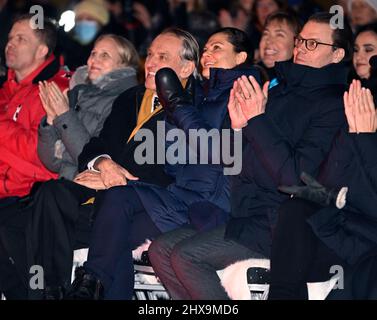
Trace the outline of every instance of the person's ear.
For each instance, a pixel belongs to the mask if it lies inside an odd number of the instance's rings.
[[[195,63],[192,61],[185,61],[180,71],[179,77],[182,79],[186,79],[194,72],[195,68]]]
[[[236,58],[236,64],[239,65],[243,63],[247,60],[247,56],[248,56],[246,52],[244,51],[240,51],[242,52],[237,53]]]
[[[46,58],[48,54],[49,49],[48,49],[47,45],[43,44],[41,44],[38,46],[37,53],[37,58],[40,59],[46,59]]]
[[[342,61],[345,55],[345,50],[342,48],[338,48],[334,51],[333,62],[334,63],[338,63]]]

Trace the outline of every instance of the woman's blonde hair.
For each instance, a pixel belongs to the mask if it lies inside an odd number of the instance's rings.
[[[94,45],[95,45],[100,41],[106,39],[110,39],[114,41],[116,45],[118,52],[119,55],[121,59],[121,64],[125,66],[133,67],[136,70],[138,70],[139,64],[139,56],[134,46],[130,41],[125,38],[124,37],[113,34],[105,34],[103,35],[102,35],[96,40]]]

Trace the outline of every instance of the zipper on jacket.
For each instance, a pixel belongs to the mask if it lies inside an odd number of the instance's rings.
[[[22,107],[21,103],[16,109],[16,110],[13,116],[13,121],[17,122],[19,114],[22,108]]]

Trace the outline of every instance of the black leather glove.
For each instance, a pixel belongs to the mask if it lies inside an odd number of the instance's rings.
[[[305,184],[305,186],[279,186],[278,189],[283,192],[294,196],[300,198],[312,201],[319,204],[323,206],[329,206],[331,203],[340,209],[344,207],[345,203],[345,199],[346,193],[348,189],[344,187],[340,189],[328,189],[322,185],[311,176],[307,173],[303,172],[300,177]],[[340,191],[342,192],[338,198]]]
[[[170,68],[162,68],[156,73],[155,77],[156,87],[156,91],[160,102],[163,107],[169,116],[173,113],[175,109],[185,105],[193,105],[194,90],[195,84],[195,80],[193,76],[190,76],[184,89],[178,77],[174,71]]]

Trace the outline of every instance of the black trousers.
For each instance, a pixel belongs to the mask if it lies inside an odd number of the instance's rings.
[[[329,300],[377,300],[377,246],[360,257],[357,263],[348,267],[344,272],[344,281],[342,290],[332,290],[327,298]]]
[[[66,287],[70,285],[73,256],[73,251],[80,248],[87,247],[89,243],[89,238],[95,213],[95,206],[91,205],[83,205],[90,197],[96,197],[96,204],[100,201],[101,193],[67,180],[62,179],[60,180],[51,180],[43,184],[38,191],[33,203],[32,216],[29,228],[31,262],[36,265],[39,265],[43,267],[45,279],[45,286],[49,286],[53,287],[60,286]]]
[[[12,205],[7,207],[7,212],[2,212],[1,216],[6,215],[0,230],[0,236],[3,246],[3,253],[0,248],[0,260],[11,261],[18,271],[19,279],[28,289],[28,296],[32,299],[39,299],[43,297],[43,290],[29,288],[29,278],[34,275],[29,273],[30,267],[37,265],[42,267],[44,272],[44,287],[49,286],[53,287],[60,286],[67,287],[70,283],[73,254],[74,250],[88,246],[92,223],[95,213],[95,206],[82,204],[90,198],[96,196],[96,204],[100,201],[102,193],[82,186],[67,180],[60,180],[51,180],[41,184],[37,192],[25,202],[16,202]],[[5,289],[16,287],[16,283],[6,280]],[[0,212],[5,209],[0,208]]]
[[[135,190],[130,186],[123,186],[109,189],[105,194],[100,206],[98,208],[98,213],[94,225],[89,248],[88,259],[84,266],[86,270],[93,274],[101,281],[104,286],[105,292],[105,299],[116,300],[132,299],[134,284],[134,273],[132,251],[147,239],[152,239],[161,234],[161,231],[157,228],[145,209],[141,200]]]
[[[8,299],[27,299],[27,280],[26,276],[27,272],[27,258],[25,236],[26,225],[28,221],[25,217],[30,216],[24,202],[20,202],[18,198],[8,198],[0,200],[0,292],[3,292]]]
[[[269,294],[269,299],[308,299],[306,282],[326,281],[331,278],[330,269],[332,265],[343,265],[344,263],[337,255],[316,237],[306,220],[320,208],[317,204],[307,201],[299,199],[291,199],[282,205],[279,210],[279,217],[278,222],[273,234],[273,238],[271,256],[271,280]]]

